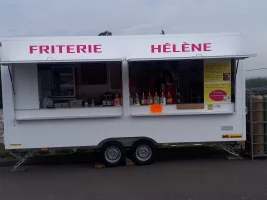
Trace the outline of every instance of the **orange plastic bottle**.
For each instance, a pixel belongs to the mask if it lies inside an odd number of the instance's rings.
[[[167,99],[167,104],[172,104],[173,102],[170,92],[168,92]]]

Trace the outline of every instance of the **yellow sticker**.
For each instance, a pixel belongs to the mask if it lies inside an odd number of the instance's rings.
[[[222,138],[242,138],[242,134],[224,134],[223,133]]]
[[[23,144],[10,144],[10,146],[21,146]]]
[[[213,104],[208,104],[208,110],[213,110]]]

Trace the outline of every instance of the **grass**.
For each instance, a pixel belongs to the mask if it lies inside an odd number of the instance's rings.
[[[1,152],[5,151],[5,147],[4,144],[0,143],[0,152]]]
[[[10,156],[9,152],[10,154],[10,150],[6,150],[4,144],[0,144],[0,158],[3,158],[10,157]]]

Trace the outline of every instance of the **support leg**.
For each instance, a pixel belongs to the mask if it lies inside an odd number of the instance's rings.
[[[19,160],[12,169],[11,171],[21,171],[17,168],[19,168],[19,166],[25,162],[29,156],[33,156],[34,155],[34,151],[30,151],[28,152],[23,156],[20,155],[20,154],[12,152],[10,154],[17,158]]]
[[[226,157],[229,159],[242,159],[241,155],[235,151],[234,146],[230,145],[231,146],[221,145],[220,145],[222,149],[232,155],[232,157]]]

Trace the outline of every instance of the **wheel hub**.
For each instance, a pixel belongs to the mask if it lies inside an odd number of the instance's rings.
[[[136,153],[136,157],[140,160],[142,161],[146,161],[150,159],[152,155],[152,151],[150,147],[147,145],[141,145],[137,148]]]
[[[119,148],[114,146],[110,146],[112,147],[107,148],[105,152],[105,158],[108,162],[113,163],[118,162],[121,157],[121,152]]]

